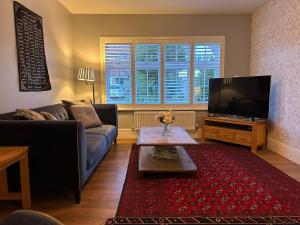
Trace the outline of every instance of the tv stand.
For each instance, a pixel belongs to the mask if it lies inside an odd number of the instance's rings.
[[[251,152],[256,152],[258,147],[265,146],[266,142],[266,138],[267,120],[260,119],[256,119],[252,121],[253,118],[245,120],[240,118],[223,117],[219,117],[204,116],[202,119],[202,141],[205,141],[206,139],[222,141],[241,145],[251,147]]]

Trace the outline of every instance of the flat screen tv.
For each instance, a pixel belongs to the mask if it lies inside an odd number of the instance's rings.
[[[269,109],[269,96],[270,90],[271,76],[251,76],[249,77],[218,78],[213,78],[209,80],[209,91],[208,112],[211,114],[221,114],[238,116],[256,118],[267,118]]]

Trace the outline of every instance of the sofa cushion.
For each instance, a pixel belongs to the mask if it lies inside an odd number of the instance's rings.
[[[39,113],[29,109],[17,109],[17,111],[14,115],[14,118],[19,119],[36,120],[45,120],[45,118]]]
[[[73,116],[71,111],[70,108],[73,105],[88,105],[92,103],[90,101],[86,99],[87,100],[82,99],[84,100],[76,100],[72,101],[66,100],[62,100],[62,102],[65,107],[65,110],[66,108],[68,114],[71,119],[76,119]]]
[[[113,142],[115,137],[116,137],[117,132],[117,128],[115,126],[111,125],[105,125],[103,123],[101,127],[97,127],[91,128],[86,129],[86,133],[89,134],[96,134],[105,136],[106,139],[109,144]]]
[[[53,105],[37,108],[35,108],[34,111],[41,112],[46,112],[50,113],[58,120],[68,120],[70,119],[68,115],[67,111],[64,106],[63,104],[55,104],[57,105]]]
[[[104,156],[108,149],[107,148],[107,142],[105,137],[101,135],[93,134],[88,134],[86,135],[87,145],[87,170],[91,167],[96,163]]]
[[[75,120],[80,121],[82,122],[85,128],[100,127],[102,124],[94,108],[91,104],[88,105],[72,105],[70,108],[72,115],[73,116]]]

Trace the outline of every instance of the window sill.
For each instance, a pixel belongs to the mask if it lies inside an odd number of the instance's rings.
[[[192,105],[118,105],[118,111],[154,111],[169,110],[188,111],[207,111],[208,109],[208,105],[206,104],[197,104]]]

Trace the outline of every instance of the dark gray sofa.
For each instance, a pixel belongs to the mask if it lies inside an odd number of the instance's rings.
[[[72,119],[65,108],[63,104],[57,104],[34,109],[33,110],[38,112],[45,111],[54,115],[59,121],[42,121],[14,120],[12,116],[14,112],[3,114],[0,115],[0,146],[20,146],[25,145],[30,147],[29,154],[29,163],[31,187],[33,193],[37,192],[53,190],[70,189],[73,191],[76,203],[80,203],[80,194],[83,187],[97,166],[111,146],[114,141],[116,143],[118,132],[118,117],[117,106],[112,104],[98,104],[94,105],[96,112],[104,125],[99,127],[84,129],[82,123]],[[9,169],[8,173],[9,187],[13,187],[17,186],[18,177],[18,169],[16,166]]]

